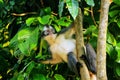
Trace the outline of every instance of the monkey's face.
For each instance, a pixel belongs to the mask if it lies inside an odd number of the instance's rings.
[[[50,44],[53,44],[55,40],[56,36],[54,28],[51,26],[44,26],[42,34],[43,39],[47,41],[49,45]]]
[[[55,34],[55,31],[53,27],[51,26],[44,26],[43,31],[43,35],[46,36],[50,35]]]

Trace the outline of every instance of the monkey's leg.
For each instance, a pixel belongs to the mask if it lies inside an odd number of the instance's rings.
[[[56,54],[52,54],[52,59],[44,60],[45,61],[40,61],[41,63],[46,64],[55,64],[63,62],[62,61],[62,59]]]
[[[42,61],[40,61],[41,63],[46,64],[54,64],[61,63],[63,61],[61,59],[53,58],[48,60]]]

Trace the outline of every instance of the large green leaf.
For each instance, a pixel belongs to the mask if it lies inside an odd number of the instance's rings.
[[[20,30],[18,33],[18,41],[22,41],[30,37],[32,29],[28,28],[27,28]]]
[[[64,0],[59,0],[59,4],[58,6],[59,8],[59,12],[58,10],[59,14],[59,15],[61,18],[64,6]]]
[[[39,32],[39,28],[37,28],[33,31],[32,32],[30,36],[27,40],[30,44],[30,45],[29,48],[30,46],[30,51],[36,47],[37,45]]]
[[[94,0],[85,0],[88,5],[92,6],[96,5],[94,3]]]
[[[18,34],[18,43],[19,41],[18,46],[22,53],[26,55],[27,56],[29,56],[31,51],[32,50],[37,46],[38,38],[38,36],[39,32],[38,34],[39,28],[33,29],[29,29],[31,28],[27,29],[29,28],[21,30]]]
[[[78,4],[78,0],[66,0],[66,2],[68,9],[74,20],[75,20],[76,16],[78,15],[78,11],[79,5]]]
[[[65,80],[65,79],[62,75],[58,74],[55,74],[54,76],[55,80]]]

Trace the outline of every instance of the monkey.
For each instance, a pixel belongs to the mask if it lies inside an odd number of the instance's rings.
[[[53,27],[51,26],[47,26],[49,25],[44,26],[43,32],[41,34],[42,38],[49,44],[49,49],[51,53],[52,57],[52,59],[44,60],[37,61],[40,62],[44,64],[56,64],[60,63],[65,62],[69,65],[68,66],[72,72],[73,71],[76,75],[79,75],[78,65],[80,67],[82,67],[82,64],[79,63],[76,56],[77,56],[76,51],[76,41],[74,37],[75,33],[75,30],[72,23],[70,26],[57,33],[55,33],[55,31]],[[89,71],[90,71],[90,73],[96,74],[96,54],[94,50],[90,44],[86,44],[85,47],[85,54],[84,54],[79,58],[82,58],[87,66]]]
[[[73,71],[76,75],[79,75],[78,71],[77,66],[79,66],[78,60],[77,60],[76,56],[76,52],[75,47],[76,47],[75,43],[75,39],[72,38],[74,34],[75,33],[73,28],[71,27],[64,29],[63,31],[56,34],[54,29],[52,28],[54,27],[48,26],[44,26],[43,33],[42,31],[42,35],[44,39],[45,40],[46,40],[50,47],[49,48],[50,51],[52,55],[52,59],[47,60],[43,61],[39,61],[42,63],[47,64],[55,64],[59,63],[64,62],[68,63],[68,66],[72,72]]]

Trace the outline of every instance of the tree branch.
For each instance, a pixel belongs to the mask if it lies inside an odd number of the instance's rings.
[[[80,57],[84,54],[84,44],[83,31],[83,23],[82,12],[80,8],[79,11],[78,16],[77,16],[75,21],[74,22],[75,29],[76,35],[76,49],[78,61],[82,64],[82,68],[81,66],[80,69],[81,80],[90,80],[90,76],[87,68],[85,63],[84,62]]]
[[[106,69],[106,36],[107,32],[108,18],[108,14],[110,2],[110,0],[101,0],[101,8],[100,19],[99,30],[98,35],[97,50],[97,80],[107,80]]]

